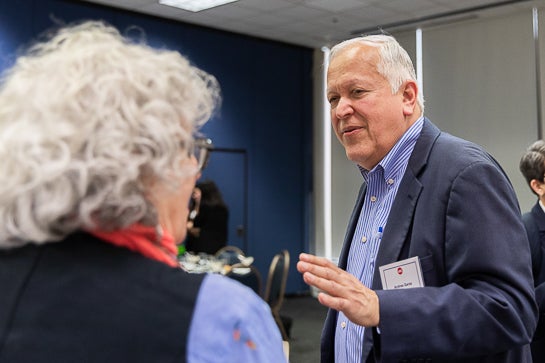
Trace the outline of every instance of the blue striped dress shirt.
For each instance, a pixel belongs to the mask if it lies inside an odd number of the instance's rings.
[[[387,220],[399,186],[408,164],[409,159],[423,126],[423,116],[410,127],[379,164],[369,171],[360,167],[360,171],[367,186],[364,202],[361,210],[348,255],[347,271],[356,277],[367,287],[371,288],[375,266],[375,261],[380,244],[383,232],[387,226]],[[343,313],[339,311],[337,319],[335,338],[335,362],[352,363],[360,363],[361,358],[364,333],[365,327],[350,322]]]

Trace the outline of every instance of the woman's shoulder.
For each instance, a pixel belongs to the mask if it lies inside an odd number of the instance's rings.
[[[231,319],[239,319],[243,320],[254,315],[271,314],[269,307],[262,298],[255,294],[253,290],[234,280],[224,276],[216,274],[209,274],[204,279],[200,290],[197,302],[198,306],[207,309],[213,309],[218,308],[218,314],[224,316],[228,313]]]
[[[235,361],[254,362],[282,362],[283,356],[281,336],[274,321],[269,307],[262,298],[257,295],[249,288],[229,278],[220,275],[210,274],[205,277],[201,286],[190,329],[189,340],[189,361],[210,362],[217,361],[218,356],[225,357],[225,362]]]

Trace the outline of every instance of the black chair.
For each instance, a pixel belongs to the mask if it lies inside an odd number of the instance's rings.
[[[220,260],[225,260],[226,264],[230,265],[234,265],[241,262],[240,258],[238,257],[240,256],[244,257],[245,255],[243,251],[239,248],[235,246],[224,246],[219,250],[215,253],[215,257]]]
[[[232,266],[226,276],[231,278],[251,288],[257,295],[261,296],[262,284],[262,278],[260,273],[258,269],[253,265],[247,266],[243,264],[239,263]]]
[[[283,303],[290,261],[290,256],[288,250],[284,250],[274,256],[271,262],[268,274],[267,283],[263,297],[270,307],[275,321],[282,335],[283,340],[288,341],[289,339],[289,333],[291,326],[291,318],[280,316],[280,309]]]

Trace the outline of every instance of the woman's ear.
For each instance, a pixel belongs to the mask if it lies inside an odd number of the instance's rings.
[[[415,81],[409,80],[404,82],[401,86],[402,90],[403,104],[403,111],[405,116],[411,116],[415,111],[417,104],[418,87]]]

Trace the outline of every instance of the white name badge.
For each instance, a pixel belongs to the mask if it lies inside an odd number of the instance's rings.
[[[407,259],[379,267],[380,274],[383,290],[407,288],[424,287],[424,281],[422,276],[422,272],[418,256]]]

